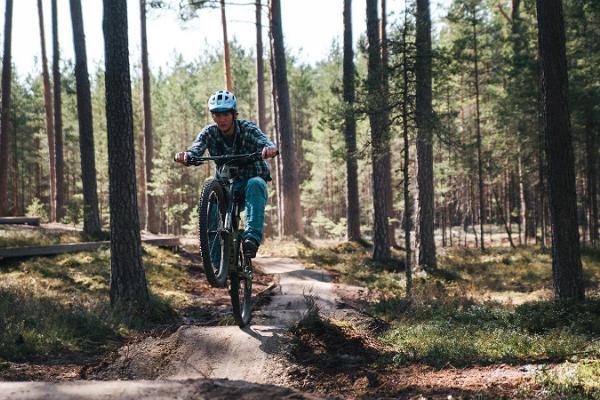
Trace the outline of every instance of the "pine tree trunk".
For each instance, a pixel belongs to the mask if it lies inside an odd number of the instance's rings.
[[[481,129],[480,106],[479,68],[478,49],[478,39],[476,22],[473,22],[472,28],[473,30],[474,54],[475,89],[476,101],[476,132],[478,167],[479,206],[480,243],[480,247],[483,252],[485,250],[484,227],[486,220],[486,215],[484,185],[483,171],[482,150],[482,136]]]
[[[257,99],[257,119],[259,126],[263,131],[266,130],[266,115],[264,79],[264,68],[262,30],[262,25],[261,0],[257,0],[256,3],[256,59],[256,65],[257,83],[256,87]]]
[[[385,143],[384,149],[384,186],[390,189],[385,190],[388,221],[394,217],[392,173],[390,144],[390,124],[389,87],[388,58],[387,19],[386,0],[381,0],[381,15],[380,28],[381,50],[381,78],[382,88],[381,95],[383,104],[381,109],[383,124],[382,136]],[[393,223],[388,223],[388,234],[390,246],[397,247],[395,239],[395,228]]]
[[[153,136],[152,113],[149,65],[148,56],[147,34],[146,25],[146,0],[140,0],[141,47],[142,73],[143,106],[144,158],[145,186],[146,219],[146,230],[155,233],[159,233],[159,224],[156,206],[156,198],[149,192],[152,188],[153,178],[153,167],[154,149]]]
[[[546,151],[548,163],[553,253],[552,265],[555,296],[560,299],[584,299],[584,291],[578,227],[577,222],[574,159],[573,147],[570,129],[568,102],[568,78],[565,43],[564,20],[561,0],[537,0],[538,37],[542,68],[542,82],[544,97],[544,128],[546,143]]]
[[[409,100],[408,47],[408,42],[407,38],[408,32],[408,9],[405,9],[404,23],[402,35],[402,68],[403,74],[402,89],[402,117],[403,139],[403,195],[405,207],[405,221],[404,225],[405,249],[406,298],[412,298],[412,256],[411,233],[413,226],[413,212],[412,203],[410,195],[410,188],[409,163],[410,159],[409,134]]]
[[[368,110],[371,134],[373,200],[374,215],[373,238],[373,260],[378,261],[384,261],[390,258],[390,241],[389,236],[387,196],[386,191],[392,189],[386,183],[385,179],[386,159],[385,155],[388,150],[384,134],[385,124],[382,111],[385,105],[382,101],[382,69],[380,49],[380,42],[377,12],[377,0],[367,0],[367,7],[366,11],[367,21],[368,55],[368,75],[367,80],[368,102]]]
[[[355,74],[354,57],[352,35],[352,15],[351,8],[352,0],[344,0],[344,41],[343,76],[344,116],[344,136],[346,148],[346,198],[347,236],[348,240],[357,242],[361,240],[360,229],[360,212],[358,182],[358,169],[356,157],[356,122],[354,110],[355,102]]]
[[[111,283],[110,292],[111,304],[114,309],[127,315],[143,314],[149,308],[149,297],[143,264],[136,190],[135,157],[134,149],[131,92],[129,65],[127,10],[126,0],[104,0],[104,14],[103,23],[105,44],[106,88],[106,109],[109,164],[109,188],[111,240]]]
[[[42,61],[42,68],[44,95],[45,114],[46,128],[48,140],[49,161],[50,183],[50,221],[57,221],[56,206],[56,159],[53,114],[52,97],[47,63],[43,10],[42,1],[38,0],[38,14],[40,30],[40,37]]]
[[[6,0],[5,7],[4,40],[4,49],[2,59],[2,84],[0,119],[0,216],[4,216],[8,215],[8,171],[9,137],[8,133],[9,127],[11,92],[11,81],[12,65],[11,48],[13,9],[13,0]]]
[[[437,268],[435,241],[434,236],[434,197],[433,174],[433,142],[432,80],[431,33],[430,5],[428,0],[416,0],[416,7],[416,102],[417,146],[417,239],[418,264],[426,268]]]
[[[77,92],[77,107],[79,126],[79,137],[84,211],[83,216],[84,222],[83,231],[89,235],[96,236],[101,232],[101,227],[98,206],[98,202],[95,161],[92,113],[90,86],[87,65],[87,60],[85,39],[81,6],[81,0],[70,0],[70,4],[75,54],[75,73]]]
[[[227,28],[227,24],[225,8],[225,0],[220,0],[221,10],[221,14],[223,37],[223,42],[224,50],[223,55],[224,59],[225,81],[225,86],[228,91],[233,91],[233,86],[232,82],[231,69],[230,57],[228,41]]]
[[[60,61],[60,53],[58,33],[58,23],[57,0],[52,0],[51,4],[52,10],[53,55],[53,62],[52,67],[53,73],[54,117],[55,152],[56,168],[56,186],[54,203],[56,204],[56,220],[59,221],[64,217],[64,166],[63,145],[62,122],[62,107]]]
[[[588,213],[590,239],[591,245],[595,248],[598,244],[599,235],[598,228],[598,217],[597,186],[598,178],[597,171],[598,165],[596,156],[598,152],[593,110],[589,104],[586,111],[586,122],[585,126],[586,142],[586,156],[587,194],[586,198]]]
[[[289,96],[285,50],[283,39],[280,0],[270,0],[270,25],[273,73],[273,83],[276,88],[274,92],[276,96],[275,100],[277,113],[275,117],[278,121],[277,123],[280,134],[279,150],[281,154],[280,160],[281,164],[281,180],[280,185],[283,202],[282,214],[283,218],[283,234],[287,236],[303,236],[298,174],[297,169],[293,129]]]

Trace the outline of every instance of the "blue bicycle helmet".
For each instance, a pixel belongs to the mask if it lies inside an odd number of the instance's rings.
[[[210,97],[208,101],[208,108],[210,112],[222,112],[235,111],[237,104],[236,98],[234,94],[226,90],[220,90],[213,93]]]

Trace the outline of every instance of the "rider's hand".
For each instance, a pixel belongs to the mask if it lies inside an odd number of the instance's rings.
[[[187,165],[187,153],[185,152],[179,152],[175,154],[175,156],[174,160],[185,165]]]
[[[276,146],[267,146],[269,147],[264,147],[262,150],[262,158],[264,159],[268,159],[274,157],[278,154],[278,150]]]

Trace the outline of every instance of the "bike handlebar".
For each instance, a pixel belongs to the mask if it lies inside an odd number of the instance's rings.
[[[199,165],[206,161],[214,161],[218,164],[223,164],[231,162],[240,161],[245,161],[249,162],[262,160],[262,150],[253,153],[245,154],[228,155],[214,156],[198,157],[192,156],[188,153],[186,164],[192,164]],[[276,157],[280,154],[278,150],[275,155]],[[174,161],[178,161],[175,158],[174,156]]]

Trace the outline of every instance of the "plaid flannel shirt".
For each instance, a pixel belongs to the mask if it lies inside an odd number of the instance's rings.
[[[235,120],[235,131],[233,145],[229,146],[215,123],[207,126],[199,133],[187,152],[196,157],[201,157],[206,149],[211,156],[243,154],[250,154],[261,150],[265,147],[274,145],[263,132],[252,122],[245,120]],[[242,178],[247,179],[257,176],[261,177],[267,181],[271,180],[269,165],[264,159],[247,165],[241,168],[240,173]]]

